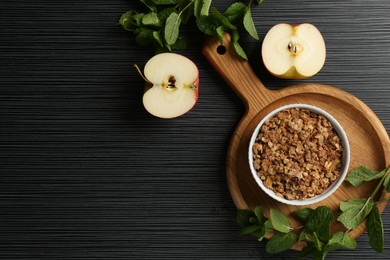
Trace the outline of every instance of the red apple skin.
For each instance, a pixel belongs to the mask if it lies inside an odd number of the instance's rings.
[[[195,93],[196,97],[194,105],[194,107],[197,102],[199,93],[199,85],[200,81],[199,76],[199,70],[198,73],[198,77],[194,84],[195,88]]]

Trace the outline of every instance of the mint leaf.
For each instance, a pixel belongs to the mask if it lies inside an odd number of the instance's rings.
[[[355,249],[357,245],[356,241],[345,232],[336,232],[329,241],[326,247],[326,252],[330,252],[341,248],[354,249]]]
[[[187,48],[188,42],[187,38],[179,37],[174,44],[170,46],[173,49],[179,50],[183,50]]]
[[[254,210],[254,214],[256,215],[258,223],[261,225],[263,225],[267,219],[264,215],[264,211],[263,207],[259,206],[256,206]]]
[[[138,14],[135,10],[131,10],[127,12],[123,14],[122,14],[118,22],[122,27],[124,29],[130,31],[135,31],[137,27],[137,22],[134,17],[134,16]]]
[[[303,230],[300,232],[299,239],[297,240],[301,241],[305,240],[308,241],[312,241],[313,239],[313,235],[308,233],[306,230]]]
[[[158,17],[157,13],[152,12],[147,14],[142,17],[142,24],[147,26],[149,25],[153,26],[157,26],[157,27],[161,26],[161,23],[159,18]]]
[[[244,235],[249,234],[256,237],[258,240],[262,240],[270,231],[272,227],[267,219],[263,214],[263,209],[261,206],[257,206],[254,211],[248,210],[238,210],[236,218],[237,222],[243,229],[239,235]]]
[[[228,19],[224,16],[214,7],[212,7],[211,9],[213,16],[218,20],[220,24],[229,29],[233,30],[237,30],[237,29],[234,25],[230,23]]]
[[[119,24],[123,26],[127,21],[131,20],[133,15],[138,12],[134,11],[136,10],[131,10],[127,11],[128,12],[122,14],[118,22]]]
[[[155,40],[159,45],[159,46],[164,47],[163,38],[162,39],[161,35],[159,31],[153,31],[152,36],[153,34],[153,37]]]
[[[267,219],[263,214],[263,207],[259,206],[258,206],[253,210],[255,211],[249,210],[239,210],[237,211],[236,220],[238,224],[242,227],[247,227],[251,226],[255,224],[260,226],[264,224],[265,223]]]
[[[295,212],[295,213],[301,221],[306,222],[308,219],[311,213],[315,211],[314,210],[310,208],[302,208],[304,209],[300,209],[296,211]]]
[[[246,30],[254,39],[259,40],[259,37],[253,21],[250,7],[248,5],[245,10],[244,17],[243,21],[244,27]]]
[[[224,44],[223,43],[224,28],[223,26],[219,26],[216,30],[216,32],[220,42],[220,45]]]
[[[341,202],[340,204],[340,208],[342,212],[338,218],[337,220],[343,224],[347,229],[353,229],[359,226],[364,220],[370,212],[372,209],[374,205],[372,198],[367,198],[369,199],[351,199],[346,202]]]
[[[385,174],[383,171],[381,172],[371,169],[365,166],[361,166],[351,171],[346,178],[346,180],[352,184],[354,187],[359,186],[365,182],[381,178]]]
[[[162,10],[158,13],[158,18],[165,23],[167,18],[173,13],[177,11],[176,10],[175,8],[166,8]]]
[[[268,220],[266,220],[263,225],[261,230],[257,237],[258,241],[262,241],[269,233],[270,232],[271,232],[273,228],[272,223]]]
[[[164,33],[165,40],[168,45],[173,45],[176,41],[178,39],[180,23],[181,23],[181,18],[179,14],[175,13],[171,13],[167,19],[166,21]]]
[[[244,50],[241,45],[237,42],[233,42],[233,46],[237,54],[242,58],[246,60],[248,60],[248,58]]]
[[[244,16],[245,10],[247,6],[247,5],[241,2],[235,2],[237,3],[233,3],[230,7],[229,6],[223,14],[231,24],[236,22]]]
[[[184,0],[151,0],[157,5],[164,5],[177,4],[182,2]]]
[[[238,55],[245,59],[249,59],[238,41],[237,25],[243,24],[245,28],[251,36],[258,40],[258,35],[252,19],[250,5],[252,1],[247,5],[242,1],[238,1],[230,5],[224,13],[219,12],[217,8],[211,6],[213,0],[140,0],[141,3],[150,10],[149,13],[138,13],[137,10],[131,10],[123,14],[118,21],[118,25],[121,25],[123,29],[132,32],[135,37],[135,41],[138,45],[145,46],[152,44],[155,49],[160,52],[171,51],[174,49],[182,49],[187,47],[187,40],[180,38],[180,26],[190,21],[193,16],[199,30],[205,34],[211,36],[218,36],[221,42],[225,31],[233,32],[236,40],[232,42],[233,47]],[[154,32],[145,31],[146,28]],[[256,0],[257,4],[263,1]]]
[[[196,19],[196,23],[199,30],[205,34],[211,36],[216,36],[216,29],[220,26],[214,16],[207,16],[201,15]]]
[[[233,46],[237,54],[241,57],[246,60],[248,60],[248,58],[245,52],[241,46],[238,42],[239,38],[239,33],[236,31],[231,31],[232,39]]]
[[[250,226],[243,229],[240,233],[240,235],[254,234],[256,236],[258,235],[253,233],[259,233],[260,230],[261,232],[262,227],[259,225],[252,225],[254,226]]]
[[[207,16],[209,15],[209,11],[211,4],[212,0],[195,0],[194,5],[194,13],[195,17],[198,17],[202,15]]]
[[[308,240],[307,244],[298,255],[298,259],[303,259],[311,255],[313,260],[324,260],[328,252],[334,251],[334,250],[342,248],[352,249],[356,248],[356,241],[352,238],[346,233],[340,232],[335,233],[330,240],[326,243],[320,240],[316,233],[314,231],[314,235],[312,240]]]
[[[323,249],[324,243],[322,243],[322,242],[318,236],[316,232],[314,232],[313,235],[314,239],[313,241],[315,246],[318,251],[322,251]]]
[[[266,252],[270,254],[276,254],[287,250],[291,248],[297,241],[297,235],[292,232],[288,232],[290,233],[280,233],[276,234],[270,238],[266,245]]]
[[[254,224],[249,220],[253,217],[257,218],[253,211],[249,210],[238,210],[237,212],[236,219],[237,223],[242,227],[244,228],[250,226],[251,226]]]
[[[153,31],[149,29],[143,28],[142,27],[139,31],[139,32],[135,39],[136,43],[140,46],[147,46],[153,43],[154,41]]]
[[[132,19],[133,19],[132,23],[137,26],[139,27],[136,29],[140,29],[139,26],[142,26],[142,19],[145,14],[143,13],[135,13],[134,15],[133,13]]]
[[[372,248],[378,252],[380,253],[383,252],[384,248],[384,233],[383,224],[380,213],[376,205],[374,205],[369,215],[368,216],[368,230],[369,242]]]
[[[309,215],[309,216],[305,225],[305,229],[309,234],[313,234],[316,233],[321,241],[326,242],[330,239],[330,224],[333,220],[333,214],[330,208],[329,208],[325,206],[321,206],[317,208]]]
[[[273,227],[278,231],[284,233],[288,233],[292,229],[289,221],[282,213],[275,209],[271,209],[270,212],[270,220],[272,224]]]

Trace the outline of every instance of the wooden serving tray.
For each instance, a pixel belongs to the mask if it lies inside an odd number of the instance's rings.
[[[301,84],[288,87],[275,91],[267,89],[253,71],[248,62],[238,57],[231,44],[230,36],[225,34],[223,45],[226,49],[225,54],[220,54],[216,51],[220,44],[218,39],[211,38],[205,43],[202,52],[211,64],[243,101],[246,107],[246,112],[238,124],[232,136],[227,155],[227,180],[232,199],[238,209],[252,209],[259,205],[263,206],[267,213],[270,208],[275,208],[287,215],[294,228],[302,225],[292,216],[293,212],[302,207],[286,205],[272,199],[258,187],[250,172],[248,157],[249,140],[256,126],[266,114],[277,108],[288,104],[303,103],[316,106],[328,112],[342,125],[350,142],[351,158],[349,171],[361,165],[365,165],[378,170],[383,169],[390,164],[390,141],[386,130],[378,118],[371,109],[360,100],[347,92],[331,86],[318,84]],[[335,193],[323,201],[308,207],[315,208],[321,205],[329,206],[336,213],[339,208],[339,203],[354,198],[369,197],[378,183],[374,182],[368,183],[356,188],[345,181]],[[355,238],[361,235],[366,229],[365,222],[349,234]],[[332,225],[332,231],[343,230],[343,226],[335,221]],[[386,203],[377,204],[381,213],[385,209]],[[384,198],[387,194],[384,188],[379,197]],[[294,249],[301,249],[302,244],[295,244]]]

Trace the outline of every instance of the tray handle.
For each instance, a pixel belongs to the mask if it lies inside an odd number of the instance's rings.
[[[214,37],[207,39],[203,47],[202,52],[204,56],[240,98],[245,104],[248,110],[251,111],[250,107],[255,105],[257,112],[275,100],[270,90],[266,88],[251,68],[249,62],[239,57],[232,46],[231,37],[228,33],[224,34],[222,47],[218,38]]]

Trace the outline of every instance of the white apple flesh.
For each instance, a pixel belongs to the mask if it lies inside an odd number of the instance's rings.
[[[143,94],[143,104],[146,110],[151,114],[160,118],[174,118],[182,115],[191,110],[196,103],[198,98],[199,72],[197,66],[189,59],[181,55],[172,53],[162,53],[154,56],[147,62],[144,68],[144,77],[153,85]]]
[[[313,25],[308,23],[293,25],[282,23],[274,26],[269,30],[264,39],[262,46],[262,54],[263,62],[267,70],[276,77],[288,79],[302,79],[310,77],[318,73],[324,65],[326,57],[326,49],[325,42],[320,31]]]

